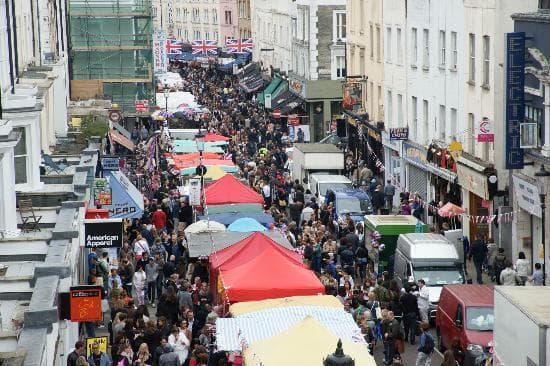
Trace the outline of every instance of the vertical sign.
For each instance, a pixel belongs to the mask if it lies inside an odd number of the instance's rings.
[[[72,322],[88,322],[101,321],[102,319],[101,304],[101,294],[102,288],[99,286],[79,286],[70,288],[70,313]]]
[[[153,44],[154,66],[154,70],[155,74],[159,74],[167,72],[168,61],[166,49],[166,39],[162,31],[156,31],[153,36]]]
[[[505,169],[523,169],[524,165],[524,158],[523,151],[520,147],[520,124],[524,118],[524,114],[525,106],[524,102],[525,64],[525,32],[506,33],[506,48],[507,56],[505,60],[506,64],[506,123],[505,134],[506,138],[505,155]]]
[[[189,204],[192,206],[196,206],[201,205],[201,179],[199,178],[191,178],[189,181]]]
[[[167,16],[169,26],[174,24],[174,13],[173,0],[167,0],[166,2]]]
[[[272,103],[272,94],[268,93],[264,95],[264,104],[266,109],[271,109]]]

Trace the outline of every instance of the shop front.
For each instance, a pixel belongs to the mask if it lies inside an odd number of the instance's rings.
[[[456,161],[448,147],[443,147],[439,146],[435,143],[428,145],[427,156],[427,160],[430,165],[430,190],[429,194],[432,203],[435,207],[440,203],[446,204],[448,201],[461,207],[462,203],[460,185],[458,185],[456,172],[457,168]]]
[[[478,159],[474,160],[462,156],[458,159],[457,168],[458,183],[462,189],[463,205],[461,206],[465,209],[468,219],[463,220],[463,231],[468,235],[471,240],[475,240],[476,234],[480,234],[484,239],[488,239],[492,237],[491,227],[493,212],[493,206],[489,192],[489,176],[496,177],[493,166],[480,161]]]
[[[384,150],[385,172],[385,183],[390,179],[392,183],[396,188],[396,193],[393,203],[394,207],[399,207],[399,194],[405,183],[402,179],[402,165],[401,156],[402,142],[401,140],[393,139],[391,134],[384,131],[382,133],[382,143]]]
[[[515,235],[517,242],[513,252],[516,258],[518,251],[523,251],[527,258],[531,260],[531,268],[534,268],[534,264],[544,262],[544,249],[542,245],[542,210],[540,204],[539,191],[534,179],[519,173],[513,174],[513,185],[514,209],[517,213],[514,221],[515,225]]]
[[[342,97],[342,91],[341,82],[337,80],[302,80],[292,77],[289,80],[288,90],[295,95],[304,101],[304,105],[305,113],[308,117],[308,128],[310,132],[311,142],[316,142],[325,137],[327,133],[326,128],[332,121],[334,121],[342,115],[343,109],[341,105]]]
[[[428,180],[429,164],[427,158],[427,149],[424,147],[410,141],[404,141],[402,147],[402,156],[404,161],[405,183],[406,188],[412,195],[416,193],[424,200],[428,202]]]

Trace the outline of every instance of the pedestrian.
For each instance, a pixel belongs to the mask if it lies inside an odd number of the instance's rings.
[[[441,364],[441,366],[459,366],[459,365],[458,361],[456,361],[452,350],[446,350],[443,355],[443,359],[444,358]]]
[[[535,263],[535,271],[533,272],[532,279],[532,285],[535,286],[543,286],[544,284],[544,276],[542,271],[542,267],[540,263]]]
[[[132,282],[133,282],[134,292],[138,305],[145,305],[145,292],[147,284],[147,278],[146,274],[142,265],[139,265],[136,272],[134,274]]]
[[[415,345],[415,340],[417,327],[417,323],[419,311],[417,297],[412,294],[412,288],[407,284],[405,287],[405,293],[401,297],[400,302],[403,309],[404,333],[404,339],[407,340],[408,339],[411,345]]]
[[[381,185],[377,185],[374,191],[373,191],[371,199],[371,203],[373,208],[373,213],[376,214],[380,214],[381,209],[384,208],[385,202],[385,198],[383,190]]]
[[[68,354],[67,359],[67,366],[76,366],[76,363],[79,357],[85,354],[84,342],[80,341],[77,341],[74,346],[74,350]]]
[[[481,236],[478,232],[476,235],[476,239],[473,243],[470,249],[470,257],[473,259],[476,270],[476,274],[477,278],[476,279],[478,284],[483,284],[482,276],[483,266],[486,260],[488,250],[486,245],[484,241],[482,240]]]
[[[418,286],[417,299],[420,318],[421,322],[429,322],[429,318],[428,315],[430,302],[429,301],[429,290],[426,286],[424,278],[423,279],[418,280]]]
[[[525,284],[530,273],[530,263],[526,258],[525,254],[522,250],[518,255],[518,258],[515,264],[515,268],[518,276],[519,276],[520,280],[520,285],[525,285]]]
[[[500,283],[505,286],[515,286],[521,281],[516,272],[513,268],[513,266],[512,262],[508,260],[506,263],[506,267],[500,274]]]
[[[152,307],[156,307],[155,303],[157,296],[157,280],[159,272],[158,263],[157,258],[153,259],[150,259],[148,263],[145,268],[147,283],[147,291],[148,301]],[[155,256],[158,258],[158,255]]]
[[[435,342],[433,336],[429,332],[430,326],[428,322],[423,321],[420,326],[422,332],[420,337],[420,341],[415,366],[431,366],[431,360],[433,352],[435,348]]]
[[[495,272],[494,277],[492,280],[497,282],[498,285],[501,285],[500,279],[500,275],[503,269],[506,268],[506,260],[507,262],[506,256],[504,253],[504,248],[499,248],[497,254],[495,258]]]
[[[393,209],[393,201],[395,194],[395,187],[392,183],[390,178],[389,180],[388,178],[387,183],[384,187],[385,208],[388,210],[388,213],[391,213]]]

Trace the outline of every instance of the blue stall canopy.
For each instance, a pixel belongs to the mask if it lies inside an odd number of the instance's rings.
[[[235,232],[248,232],[267,231],[266,227],[261,224],[256,220],[252,218],[248,217],[244,217],[236,220],[231,224],[227,228],[228,231]]]
[[[142,194],[122,172],[118,171],[105,172],[105,176],[108,177],[111,190],[112,190],[112,205],[105,205],[101,208],[109,209],[109,218],[141,218],[144,210],[144,202]]]
[[[235,221],[242,218],[250,218],[254,220],[262,225],[268,225],[274,222],[273,217],[269,214],[264,213],[244,212],[227,212],[224,213],[209,214],[210,219],[221,223],[227,226],[231,225]],[[205,219],[205,216],[199,216],[200,219]],[[210,211],[211,206],[208,210]]]

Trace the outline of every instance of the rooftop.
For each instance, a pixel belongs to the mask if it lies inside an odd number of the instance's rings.
[[[547,305],[550,303],[550,287],[530,286],[498,286],[494,288],[496,291],[513,303],[529,318],[541,326],[548,328],[550,325],[550,306]]]
[[[342,150],[335,146],[331,144],[309,143],[295,143],[294,148],[301,151],[305,153],[339,153],[343,154]]]
[[[512,19],[516,21],[528,21],[546,23],[550,23],[550,10],[546,9],[539,9],[538,11],[523,13],[516,13],[511,15]]]

